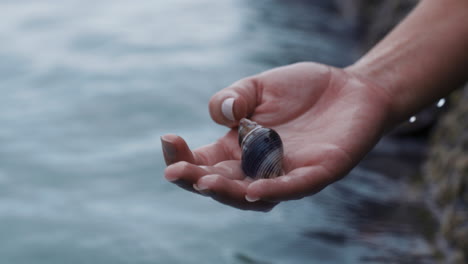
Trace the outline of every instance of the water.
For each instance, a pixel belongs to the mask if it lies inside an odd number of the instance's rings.
[[[240,211],[181,190],[163,180],[164,165],[159,140],[160,135],[172,132],[185,137],[191,147],[198,147],[211,142],[226,132],[225,128],[215,125],[208,116],[207,103],[212,94],[240,78],[277,66],[304,60],[312,60],[339,66],[348,64],[355,58],[351,27],[324,1],[224,1],[206,0],[148,1],[30,0],[14,1],[2,0],[0,4],[2,19],[0,26],[0,227],[0,263],[326,263],[390,262],[396,260],[410,260],[426,253],[422,232],[412,226],[418,203],[407,203],[407,197],[401,194],[406,185],[399,176],[414,173],[414,164],[395,159],[395,145],[384,142],[370,158],[370,169],[363,163],[344,180],[313,197],[281,204],[268,214]],[[386,174],[389,161],[399,170]]]

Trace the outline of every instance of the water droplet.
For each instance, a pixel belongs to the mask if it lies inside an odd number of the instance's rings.
[[[446,101],[445,98],[441,98],[437,103],[437,107],[439,107],[439,108],[445,105]]]

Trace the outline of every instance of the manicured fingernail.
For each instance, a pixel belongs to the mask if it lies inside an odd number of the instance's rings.
[[[259,200],[261,199],[257,197],[251,197],[248,195],[246,195],[245,198],[248,202],[255,202]]]
[[[219,176],[220,175],[214,174],[210,174],[212,175],[206,175],[199,179],[197,183],[195,184],[193,184],[193,188],[202,194],[208,196],[213,196],[215,193],[210,189],[210,185],[212,186]]]
[[[164,158],[167,165],[169,165],[175,162],[176,158],[176,155],[177,151],[174,145],[170,142],[164,139],[164,136],[161,136],[161,141],[163,152]]]
[[[200,184],[193,184],[193,188],[198,191],[204,191],[209,189],[208,186],[207,186],[202,183]]]
[[[177,184],[179,180],[179,175],[176,170],[175,172],[174,169],[175,168],[177,168],[177,164],[175,165],[168,165],[164,172],[164,175],[167,181]]]
[[[223,114],[228,120],[233,121],[235,120],[233,109],[234,103],[235,98],[228,98],[224,100],[221,107],[222,108],[222,112]]]
[[[167,176],[165,177],[167,181],[174,183],[175,183],[180,179],[176,178],[172,178]]]
[[[201,194],[205,196],[210,196],[214,193],[208,188],[209,187],[202,184],[193,184],[193,188]]]

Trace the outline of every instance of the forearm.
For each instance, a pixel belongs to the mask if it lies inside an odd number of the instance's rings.
[[[369,52],[347,70],[367,79],[375,84],[383,90],[388,99],[390,105],[389,122],[393,124],[407,118],[428,104],[445,95],[463,83],[468,78],[468,0],[422,0],[412,13],[386,37]]]

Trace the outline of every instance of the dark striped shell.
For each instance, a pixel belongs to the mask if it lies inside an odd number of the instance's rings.
[[[245,175],[254,179],[267,178],[273,178],[279,176],[283,173],[282,167],[283,151],[283,145],[279,134],[273,129],[263,127],[245,118],[241,120],[239,127],[239,142],[242,152],[242,169]]]

